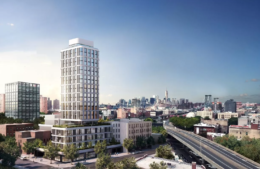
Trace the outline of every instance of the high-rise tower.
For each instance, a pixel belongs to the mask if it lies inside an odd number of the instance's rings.
[[[74,144],[79,149],[83,144],[87,145],[91,143],[93,146],[99,141],[105,140],[110,141],[112,134],[110,129],[112,125],[103,123],[96,124],[99,118],[99,50],[93,46],[93,42],[77,38],[69,41],[69,47],[65,49],[61,50],[61,109],[62,115],[61,119],[57,120],[59,124],[52,127],[52,143],[57,146],[58,145],[62,148],[66,145]],[[82,157],[91,156],[87,150],[82,150],[81,153]]]
[[[69,47],[61,51],[61,106],[62,118],[70,120],[73,119],[77,119],[83,121],[98,121],[99,117],[98,111],[99,109],[99,49],[95,48],[93,42],[77,38],[69,41]]]
[[[168,101],[168,92],[166,88],[165,94],[166,102]]]

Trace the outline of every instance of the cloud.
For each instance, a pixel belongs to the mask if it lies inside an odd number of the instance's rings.
[[[238,96],[243,97],[245,97],[249,95],[247,94],[241,94]]]
[[[12,23],[8,23],[9,26],[14,26],[14,24]]]
[[[111,94],[106,95],[109,97],[110,97],[114,96]]]
[[[260,80],[258,79],[251,79],[252,82],[256,82]]]

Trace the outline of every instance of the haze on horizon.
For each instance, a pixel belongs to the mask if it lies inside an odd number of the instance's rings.
[[[115,103],[122,98],[127,100],[137,97],[157,95],[164,98],[164,90],[168,89],[170,98],[186,98],[193,102],[202,102],[205,94],[210,94],[214,97],[219,97],[221,102],[232,98],[236,101],[260,103],[260,21],[260,0],[248,1],[237,0],[225,1],[181,1],[121,1],[117,0],[109,1],[78,1],[54,0],[36,1],[30,0],[16,1],[10,0],[1,2],[0,11],[0,38],[0,78],[0,93],[4,93],[4,85],[9,82],[20,81],[39,83],[41,87],[41,94],[52,99],[60,99],[60,50],[66,48],[70,39],[79,38],[94,41],[94,46],[100,50],[100,103]]]

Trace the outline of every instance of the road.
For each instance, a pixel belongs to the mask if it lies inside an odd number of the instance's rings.
[[[171,129],[168,129],[167,132],[174,137],[175,136],[179,137],[181,139],[185,142],[190,145],[194,148],[199,152],[200,152],[205,156],[209,158],[217,164],[225,169],[235,169],[239,168],[254,169],[259,169],[259,166],[257,166],[253,163],[250,162],[245,159],[244,159],[229,151],[228,151],[221,147],[216,145],[217,144],[212,143],[212,141],[206,141],[199,136],[197,136],[188,132],[176,129],[175,130],[172,126]]]

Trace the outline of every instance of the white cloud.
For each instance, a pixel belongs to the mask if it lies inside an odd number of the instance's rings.
[[[35,52],[37,51],[11,51],[9,52],[0,52],[0,75],[1,79],[0,84],[0,93],[4,93],[5,89],[4,87],[6,83],[18,81],[30,82],[35,83],[39,83],[41,87],[40,88],[40,93],[43,95],[52,99],[60,99],[60,63],[54,63],[53,58],[47,55],[40,53]]]
[[[14,26],[14,24],[12,23],[8,23],[9,26]]]
[[[106,95],[109,97],[110,97],[114,96],[111,94]]]

